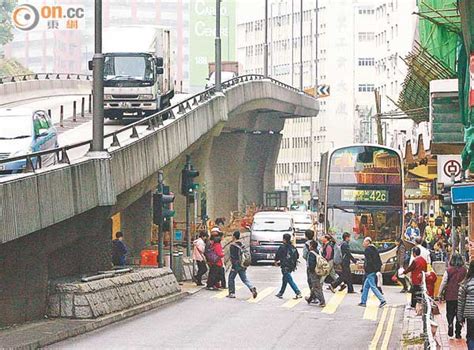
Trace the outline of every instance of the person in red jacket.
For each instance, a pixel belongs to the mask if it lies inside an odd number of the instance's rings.
[[[219,258],[216,263],[216,273],[214,282],[214,287],[219,289],[220,288],[226,288],[226,282],[224,264],[224,256],[225,256],[221,243],[222,238],[223,234],[221,232],[218,236],[214,237],[213,249]]]
[[[427,272],[427,263],[425,259],[420,256],[421,252],[420,248],[415,246],[412,250],[413,258],[414,258],[412,262],[407,269],[405,269],[403,273],[404,275],[411,272],[412,289],[411,294],[411,307],[415,308],[419,293],[421,292],[422,278],[422,272]]]

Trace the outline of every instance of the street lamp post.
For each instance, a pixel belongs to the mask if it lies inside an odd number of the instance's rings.
[[[303,20],[304,16],[303,9],[303,0],[300,0],[300,90],[303,91]]]
[[[268,53],[269,55],[268,46],[268,0],[265,0],[265,23],[264,34],[265,38],[264,47],[264,77],[268,79]]]
[[[93,137],[91,151],[99,152],[104,150],[104,112],[103,108],[104,100],[104,86],[103,82],[104,58],[102,52],[102,0],[95,0],[95,52],[93,58],[93,117]]]
[[[221,0],[216,0],[216,27],[215,50],[215,91],[222,91],[221,80],[222,65],[221,56],[221,37],[220,29],[221,7]]]

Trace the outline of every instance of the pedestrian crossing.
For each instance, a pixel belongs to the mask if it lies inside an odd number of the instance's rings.
[[[278,288],[272,287],[268,287],[258,290],[258,294],[257,298],[249,297],[248,296],[242,299],[238,292],[244,290],[244,286],[236,286],[237,299],[252,304],[261,304],[269,300],[273,300],[272,305],[274,304],[276,298],[271,299],[278,292]],[[335,314],[347,298],[347,290],[342,290],[333,294],[325,293],[326,301],[326,307],[320,308],[321,313],[329,315]],[[380,303],[376,296],[370,291],[367,303],[363,313],[362,319],[375,322],[379,319],[379,315],[383,309],[379,308]],[[294,309],[301,304],[306,304],[305,297],[310,296],[310,289],[306,287],[302,291],[303,298],[298,299],[286,298],[282,300],[278,307],[289,310]],[[214,292],[212,295],[206,294],[212,299],[225,299],[228,294],[228,289],[224,289],[218,292]],[[351,299],[351,304],[356,306],[360,299],[360,294],[355,294]],[[410,294],[407,294],[406,301],[409,302],[410,298]],[[400,306],[402,304],[394,304],[392,307]],[[380,320],[384,317],[382,313]],[[246,293],[247,288],[242,294]]]

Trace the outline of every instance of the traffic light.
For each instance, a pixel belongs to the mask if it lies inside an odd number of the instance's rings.
[[[153,197],[153,223],[159,226],[161,231],[167,230],[165,226],[169,226],[170,218],[175,216],[175,211],[171,209],[171,205],[174,201],[175,197],[174,193],[170,192],[169,187],[167,186],[163,186],[163,191],[158,191],[154,192]]]
[[[185,196],[188,195],[193,192],[193,190],[198,188],[198,184],[194,184],[194,178],[199,176],[199,171],[195,170],[190,165],[190,169],[186,169],[186,168],[182,170],[181,192],[181,194]]]

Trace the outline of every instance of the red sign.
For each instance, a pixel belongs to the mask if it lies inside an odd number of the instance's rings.
[[[474,53],[471,53],[470,60],[470,65],[469,69],[470,71],[470,90],[469,105],[471,108],[474,107]]]

